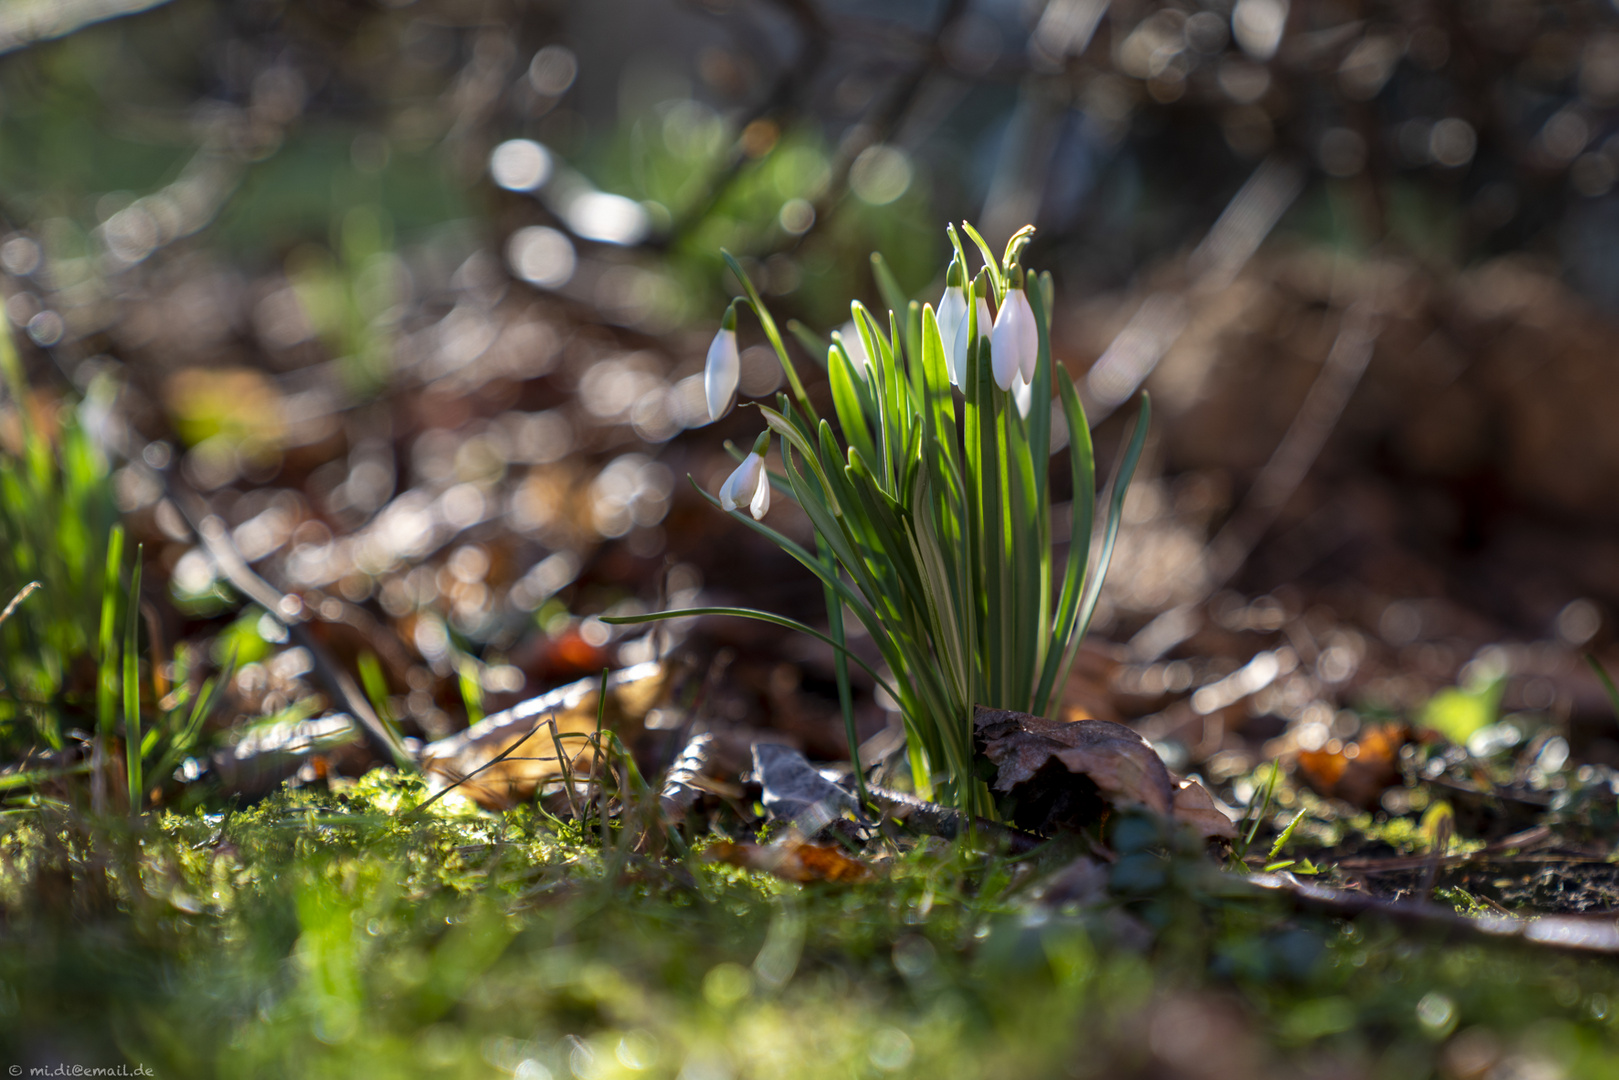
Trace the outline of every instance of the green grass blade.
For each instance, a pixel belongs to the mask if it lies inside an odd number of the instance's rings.
[[[874,277],[884,304],[892,313],[904,313],[908,311],[910,301],[882,255],[878,252],[873,252],[870,257]],[[895,341],[908,358],[916,356],[916,344],[914,338],[900,338]]]
[[[388,686],[379,659],[375,653],[368,649],[362,649],[356,659],[356,665],[360,678],[361,685],[379,719],[386,724],[391,724],[394,720],[389,703]],[[462,665],[463,673],[466,665]]]
[[[140,597],[143,546],[138,544],[127,605],[123,661],[123,697],[125,728],[125,752],[131,814],[139,814],[144,804],[143,772],[138,648],[139,642]]]
[[[961,226],[977,247],[983,257],[985,268],[989,271],[994,300],[997,310],[1004,297],[1007,285],[1003,269],[987,242],[969,222],[963,221]]]
[[[771,429],[781,435],[786,443],[803,457],[820,484],[824,495],[824,505],[834,515],[840,514],[842,509],[834,494],[828,475],[828,468],[837,468],[841,463],[836,460],[822,463],[813,444],[797,426],[783,414],[762,405],[760,411]]]
[[[900,694],[889,681],[857,654],[832,638],[799,621],[767,612],[747,608],[719,606],[667,610],[658,612],[619,616],[602,616],[602,622],[614,625],[625,625],[679,618],[710,615],[743,617],[773,624],[804,633],[832,647],[835,651],[858,664],[888,693],[898,699]]]
[[[1064,660],[1054,685],[1059,688],[1065,683],[1080,644],[1089,627],[1111,559],[1119,528],[1125,496],[1142,452],[1150,420],[1150,398],[1143,392],[1141,410],[1126,450],[1111,481],[1112,493],[1101,545],[1095,565],[1090,569],[1070,640],[1065,651]]]
[[[1036,714],[1047,715],[1058,672],[1068,653],[1077,624],[1077,618],[1086,578],[1086,564],[1089,559],[1096,498],[1094,452],[1089,428],[1079,396],[1071,378],[1065,372],[1057,376],[1069,435],[1072,484],[1069,548],[1064,576],[1052,626],[1052,639],[1032,708]]]
[[[116,636],[116,617],[125,533],[121,525],[115,525],[109,535],[103,580],[98,647],[97,709],[98,730],[102,736],[109,736],[115,728],[119,681],[119,664]]]
[[[876,447],[866,418],[875,408],[868,409],[869,396],[859,384],[841,350],[831,349],[828,356],[829,379],[833,398],[834,410],[844,437],[848,444],[861,450],[862,454],[876,460]]]
[[[828,619],[828,635],[834,645],[834,670],[837,689],[857,792],[861,805],[868,803],[863,765],[859,757],[859,740],[852,698],[843,613],[843,604],[836,589],[823,581],[823,590]],[[828,574],[837,575],[834,558],[824,540],[818,536],[818,549]]]
[[[819,359],[827,355],[829,346],[829,341],[813,331],[796,319],[788,319],[787,328],[789,332],[809,355],[825,366],[824,362]]]
[[[1585,657],[1588,664],[1596,675],[1602,685],[1617,718],[1619,718],[1619,687],[1598,660],[1593,653],[1586,652]]]
[[[797,406],[808,414],[814,416],[813,408],[795,367],[788,354],[783,340],[773,318],[757,290],[740,264],[728,251],[721,250],[722,258],[743,286],[749,301],[769,340],[788,379]]]

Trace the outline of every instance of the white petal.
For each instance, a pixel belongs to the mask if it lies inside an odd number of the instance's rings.
[[[970,342],[970,320],[964,315],[960,323],[956,337],[955,352],[955,362],[961,381],[956,385],[965,392],[968,375],[967,364]],[[976,302],[977,331],[980,338],[990,337],[992,322],[987,301],[981,297]]]
[[[1014,290],[1009,293],[1009,306],[1013,307],[1012,315],[1018,327],[1018,350],[1019,364],[1025,382],[1032,383],[1038,360],[1038,330],[1032,309],[1024,290]]]
[[[1032,401],[1032,385],[1022,377],[1022,373],[1018,371],[1014,376],[1012,388],[1013,397],[1021,418],[1027,419]]]
[[[763,462],[759,455],[751,453],[745,457],[743,461],[728,477],[720,489],[719,498],[723,509],[728,512],[736,510],[741,501],[750,498],[754,493],[762,470]]]
[[[770,504],[771,486],[768,471],[762,467],[761,461],[761,467],[758,471],[757,485],[750,503],[750,511],[755,520],[761,520],[767,512]]]
[[[947,287],[938,307],[937,320],[949,378],[953,385],[960,387],[963,382],[960,360],[955,349],[957,333],[960,325],[966,316],[967,309],[964,289],[960,287]]]
[[[969,320],[964,316],[960,320],[948,350],[947,359],[953,385],[965,392],[966,387],[969,326]]]
[[[1020,330],[1016,323],[1015,306],[1010,300],[1002,306],[994,325],[991,340],[992,373],[996,383],[1002,390],[1010,390],[1014,377],[1020,373],[1021,365],[1018,350]]]
[[[708,351],[704,376],[705,395],[711,421],[717,420],[725,411],[738,384],[740,365],[735,331],[722,329],[716,335]]]

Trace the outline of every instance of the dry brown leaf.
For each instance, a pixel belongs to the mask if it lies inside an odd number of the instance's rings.
[[[1173,806],[1173,816],[1176,821],[1195,828],[1205,839],[1235,840],[1237,834],[1236,824],[1220,810],[1213,797],[1197,779],[1187,778],[1179,781],[1175,794]]]
[[[464,731],[426,746],[420,760],[432,795],[459,783],[458,791],[487,809],[504,809],[531,799],[541,784],[564,776],[548,722],[553,716],[570,771],[577,776],[588,774],[594,761],[594,750],[580,735],[595,735],[600,679],[588,677],[491,716]],[[646,714],[661,698],[667,682],[664,666],[650,661],[609,675],[604,725],[628,742],[640,730]],[[511,754],[502,760],[494,760],[510,750]]]
[[[876,874],[868,865],[845,854],[837,847],[790,840],[778,844],[764,845],[723,841],[710,845],[706,852],[711,859],[748,869],[765,871],[787,880],[802,883],[825,881],[849,884],[862,883],[875,880]]]
[[[1411,731],[1404,723],[1389,723],[1370,728],[1356,741],[1334,750],[1301,751],[1297,757],[1297,772],[1311,788],[1320,794],[1339,799],[1366,810],[1378,808],[1384,791],[1400,782],[1399,752],[1411,738]]]
[[[1121,724],[1097,720],[1057,722],[1025,713],[979,707],[975,712],[975,738],[982,753],[998,768],[993,790],[1013,796],[1016,804],[1012,817],[1020,827],[1045,834],[1055,829],[1081,827],[1098,818],[1109,807],[1141,806],[1164,817],[1170,817],[1175,797],[1175,783],[1153,747],[1139,733]],[[1076,775],[1089,781],[1088,785],[1074,783]]]

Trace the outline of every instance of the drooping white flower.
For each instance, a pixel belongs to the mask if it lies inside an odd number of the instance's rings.
[[[1024,379],[1021,370],[1015,372],[1011,390],[1013,398],[1021,418],[1027,419],[1032,402],[1032,383]]]
[[[1032,385],[1038,363],[1039,347],[1039,335],[1037,323],[1025,289],[1019,288],[1009,292],[1009,301],[1021,311],[1013,313],[1020,328],[1019,349],[1019,361],[1024,381]]]
[[[764,453],[768,450],[770,435],[768,430],[759,436],[752,450],[722,484],[719,495],[722,508],[728,512],[735,511],[745,500],[754,519],[761,520],[769,510],[771,485],[768,472],[764,466]]]
[[[951,348],[952,364],[955,373],[959,374],[961,380],[955,384],[965,392],[967,376],[967,363],[973,328],[971,319],[964,313],[961,319]],[[981,278],[974,286],[976,317],[976,332],[979,338],[990,336],[991,316],[985,292],[986,283]]]
[[[947,272],[947,284],[936,313],[941,342],[944,352],[947,371],[950,382],[959,389],[965,387],[964,352],[957,354],[956,341],[961,323],[967,318],[967,304],[964,272],[958,260],[953,259]]]
[[[1007,290],[994,326],[991,342],[992,368],[996,382],[1004,391],[1011,388],[1014,373],[1020,373],[1025,383],[1032,382],[1038,357],[1038,337],[1032,309],[1020,284]]]
[[[727,310],[720,329],[709,348],[705,365],[704,386],[710,421],[718,420],[728,407],[739,381],[740,365],[736,334],[736,308],[734,302]]]

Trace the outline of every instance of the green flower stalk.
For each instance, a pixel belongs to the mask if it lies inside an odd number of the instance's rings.
[[[745,302],[756,314],[787,375],[791,393],[778,395],[776,407],[758,406],[768,429],[712,502],[730,512],[749,501],[754,519],[735,513],[736,520],[768,537],[821,579],[828,602],[828,634],[774,614],[741,608],[688,609],[613,620],[627,622],[708,613],[740,615],[795,627],[835,646],[846,722],[854,747],[846,662],[868,665],[845,647],[844,618],[857,619],[881,655],[881,669],[867,668],[900,705],[916,789],[973,814],[996,816],[989,791],[974,769],[973,709],[976,704],[1052,715],[1093,613],[1117,535],[1124,494],[1141,453],[1149,416],[1146,398],[1105,503],[1104,524],[1093,539],[1098,503],[1090,429],[1072,378],[1051,360],[1050,325],[1053,291],[1050,274],[1024,273],[1020,259],[1033,227],[1015,233],[999,261],[973,227],[963,224],[984,264],[969,284],[967,252],[953,226],[946,230],[955,253],[940,310],[899,298],[899,288],[874,256],[880,282],[896,307],[882,320],[858,301],[851,305],[854,332],[835,336],[825,358],[835,423],[817,414],[768,310],[735,258],[724,256],[746,291]],[[1066,553],[1053,543],[1051,467],[1054,413],[1066,424],[1070,487]],[[817,533],[813,552],[761,522],[771,484],[802,507]],[[772,479],[762,460],[771,434],[781,438],[782,473]],[[990,300],[1001,313],[991,322]]]

